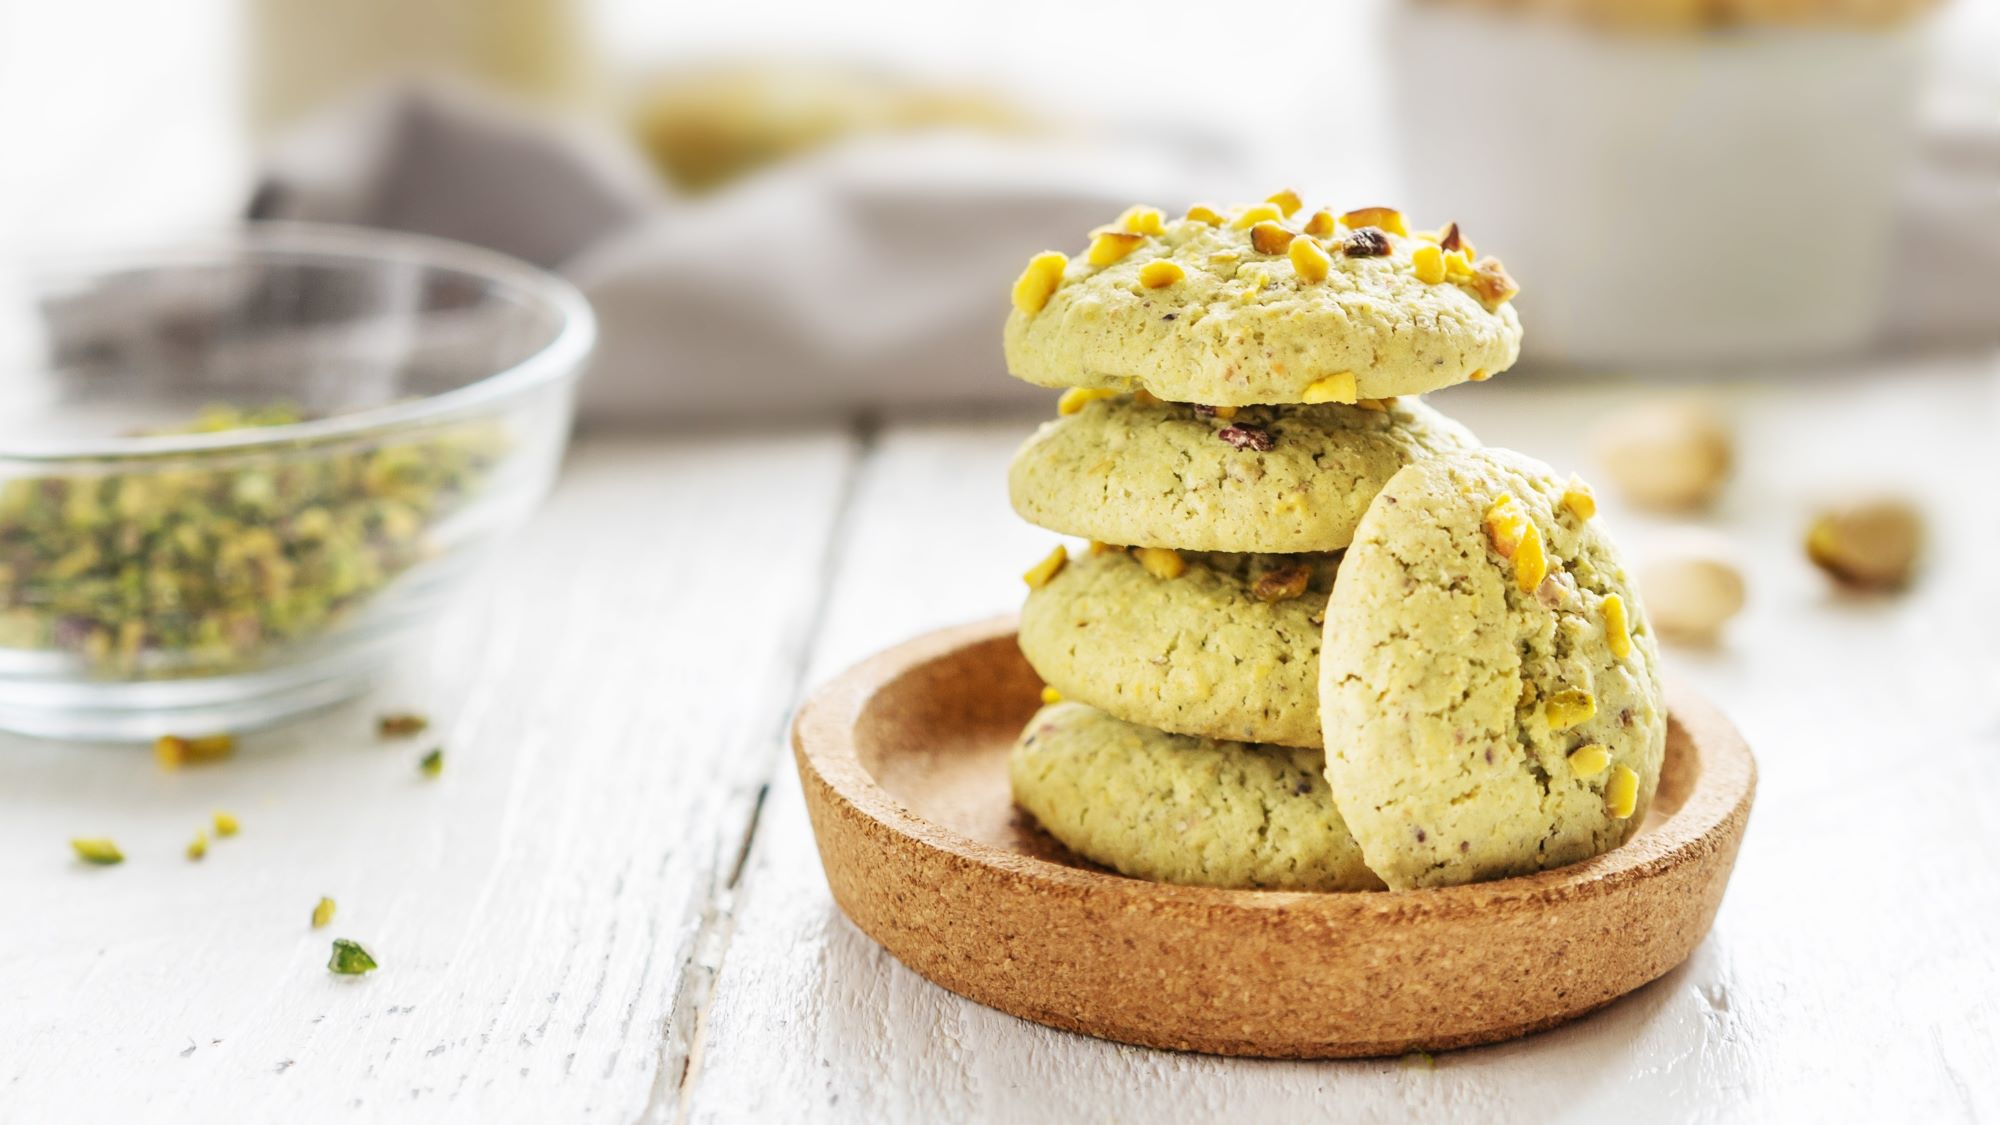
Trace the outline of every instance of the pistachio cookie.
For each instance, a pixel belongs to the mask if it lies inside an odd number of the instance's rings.
[[[1361,524],[1327,608],[1320,674],[1328,779],[1370,867],[1393,889],[1464,883],[1566,865],[1619,846],[1636,830],[1652,799],[1664,751],[1665,720],[1655,644],[1618,553],[1594,519],[1595,499],[1574,477],[1566,484],[1543,464],[1501,449],[1427,458],[1399,472],[1382,491]]]
[[[1223,739],[1314,747],[1321,745],[1316,672],[1321,641],[1320,619],[1338,565],[1336,555],[1262,555],[1180,552],[1159,548],[1099,549],[1045,574],[1029,573],[1031,591],[1021,614],[1018,645],[1038,674],[1067,698],[1092,705],[1122,719],[1174,732]]]
[[[1044,425],[1016,454],[1008,476],[1013,507],[1024,519],[1051,530],[1105,542],[1231,552],[1310,552],[1338,550],[1348,544],[1372,496],[1404,465],[1424,457],[1477,445],[1467,429],[1414,399],[1376,401],[1354,406],[1335,404],[1212,408],[1165,402],[1143,394],[1079,401],[1066,395],[1065,415]]]
[[[1153,208],[1133,207],[1114,226],[1096,231],[1085,255],[1073,261],[1053,251],[1035,257],[1017,282],[1003,340],[1010,373],[1035,385],[1148,391],[1166,400],[1223,406],[1334,402],[1417,394],[1496,374],[1516,361],[1522,329],[1509,300],[1518,290],[1496,258],[1478,258],[1454,225],[1436,234],[1410,235],[1401,214],[1386,208],[1304,214],[1294,194],[1224,214],[1202,206],[1171,222]]]
[[[1180,884],[1307,891],[1380,890],[1382,882],[1368,870],[1327,789],[1321,751],[1220,741],[1169,734],[1124,722],[1078,703],[1058,703],[1038,711],[1018,740],[1009,759],[1014,801],[1076,854],[1132,877]]]

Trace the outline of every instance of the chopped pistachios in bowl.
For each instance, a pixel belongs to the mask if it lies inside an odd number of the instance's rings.
[[[165,461],[114,462],[101,471],[14,477],[0,484],[0,648],[72,654],[101,679],[156,679],[225,674],[258,667],[279,651],[328,631],[404,572],[435,554],[434,528],[479,495],[510,444],[499,422],[479,420],[362,447],[281,446]],[[294,407],[246,409],[207,407],[180,434],[291,425],[308,419]]]

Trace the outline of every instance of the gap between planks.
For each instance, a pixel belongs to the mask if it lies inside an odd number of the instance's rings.
[[[881,420],[871,412],[851,417],[846,427],[853,444],[837,493],[835,513],[821,551],[814,606],[794,656],[790,672],[792,705],[784,710],[766,742],[765,782],[758,787],[735,847],[710,896],[680,978],[665,1029],[653,1093],[638,1119],[639,1123],[666,1122],[670,1104],[674,1121],[686,1120],[689,1093],[699,1079],[705,1026],[717,979],[734,933],[736,892],[756,840],[770,789],[769,775],[784,763],[789,723],[804,690],[811,663],[826,623],[834,579],[841,566],[860,483],[879,446]]]

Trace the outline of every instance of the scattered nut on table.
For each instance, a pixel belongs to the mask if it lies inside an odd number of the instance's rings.
[[[1655,509],[1682,510],[1702,506],[1711,500],[1729,475],[1733,458],[1733,440],[1727,424],[1714,408],[1697,401],[1652,399],[1639,402],[1601,418],[1591,440],[1595,455],[1620,492],[1634,505]]]
[[[1728,559],[1727,544],[1718,539],[1691,533],[1649,552],[1637,570],[1639,587],[1651,625],[1664,638],[1694,645],[1712,645],[1718,641],[1723,626],[1741,610],[1745,601],[1745,583],[1739,570]]]
[[[1893,497],[1872,497],[1845,502],[1823,509],[1813,520],[1806,535],[1805,549],[1810,561],[1839,582],[1859,589],[1884,590],[1900,588],[1908,583],[1921,547],[1924,526],[1920,512],[1908,501]]]

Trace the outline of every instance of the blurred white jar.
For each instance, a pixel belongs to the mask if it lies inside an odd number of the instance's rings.
[[[568,106],[588,105],[597,92],[594,54],[583,0],[251,0],[245,5],[248,107],[255,130],[268,135],[378,82],[416,77],[445,76],[541,103]]]
[[[1435,2],[1393,3],[1386,24],[1407,213],[1429,225],[1456,218],[1481,252],[1499,255],[1520,283],[1526,359],[1539,364],[1636,366],[1799,358],[1850,352],[1869,342],[1878,325],[1900,184],[1911,153],[1924,50],[1919,28],[1772,26],[1677,31],[1606,30],[1558,19]]]

